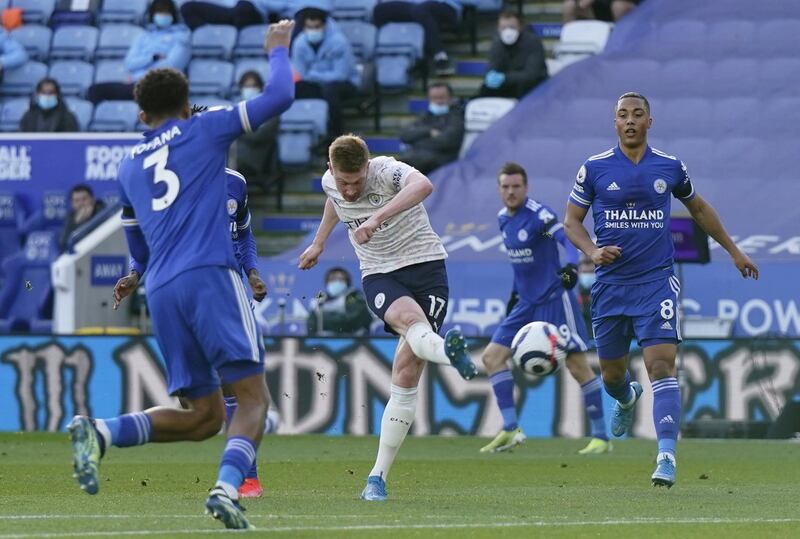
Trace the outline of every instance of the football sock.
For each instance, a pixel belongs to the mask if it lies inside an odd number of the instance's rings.
[[[391,384],[391,396],[386,407],[382,418],[378,453],[375,464],[369,475],[382,477],[385,482],[392,464],[396,456],[400,446],[404,440],[415,416],[417,396],[417,388],[404,388]]]
[[[406,333],[405,338],[415,355],[421,359],[435,363],[448,365],[452,364],[445,352],[443,338],[433,331],[428,323],[418,322],[409,327]]]
[[[225,396],[224,400],[226,415],[226,428],[229,428],[234,414],[237,408],[237,400],[235,396]],[[258,478],[257,461],[255,458],[252,465],[246,474],[246,478]]]
[[[510,370],[503,370],[490,376],[490,379],[497,403],[503,419],[503,430],[510,431],[518,428],[518,421],[515,407],[513,394],[514,384]]]
[[[633,405],[633,402],[635,398],[635,394],[632,387],[630,385],[631,380],[630,373],[626,371],[625,376],[625,381],[621,384],[617,386],[610,386],[604,382],[604,387],[607,393],[613,398],[618,401],[623,408],[627,408]]]
[[[674,376],[657,380],[652,382],[653,394],[653,417],[658,443],[659,454],[665,452],[674,455],[678,436],[681,411],[681,401],[679,384]]]
[[[602,382],[599,376],[584,384],[581,385],[581,389],[587,414],[590,420],[592,437],[608,441],[602,399]]]
[[[238,497],[238,489],[244,480],[246,474],[254,462],[256,454],[256,448],[254,442],[248,438],[243,436],[233,436],[228,439],[220,464],[218,478],[215,486],[223,489],[229,498],[236,500]]]
[[[152,424],[151,420],[147,414],[143,412],[136,412],[138,413],[127,414],[110,419],[99,419],[95,421],[95,427],[102,440],[101,447],[103,451],[109,446],[126,447],[141,445],[148,443],[152,436]]]

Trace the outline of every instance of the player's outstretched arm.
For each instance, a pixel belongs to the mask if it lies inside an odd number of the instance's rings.
[[[362,244],[367,243],[381,224],[392,217],[419,204],[433,192],[433,185],[427,177],[418,172],[413,172],[407,178],[405,184],[391,201],[377,211],[355,231],[354,236],[357,243]]]
[[[698,194],[684,203],[695,221],[699,224],[701,228],[723,247],[731,256],[735,265],[744,278],[751,277],[758,280],[759,270],[755,263],[744,253],[738,247],[732,240],[724,227],[718,214],[714,208]]]
[[[335,226],[339,221],[332,201],[329,197],[326,201],[321,221],[311,245],[300,255],[298,265],[299,269],[304,270],[309,269],[316,265],[319,257],[323,251],[325,243],[332,232]]]
[[[615,261],[621,254],[621,249],[617,246],[607,246],[599,247],[595,245],[583,223],[588,210],[577,206],[568,201],[565,213],[564,228],[569,239],[578,249],[591,258],[595,265],[608,265]]]

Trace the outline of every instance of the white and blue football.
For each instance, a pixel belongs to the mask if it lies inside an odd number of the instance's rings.
[[[555,325],[540,321],[534,321],[521,328],[515,336],[512,342],[512,357],[515,365],[528,375],[540,377],[551,375],[559,371],[564,365],[568,352],[568,344],[566,339]]]

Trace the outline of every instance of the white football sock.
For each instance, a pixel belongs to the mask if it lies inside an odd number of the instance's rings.
[[[391,384],[391,395],[384,412],[382,419],[378,453],[375,464],[369,475],[382,477],[385,481],[392,464],[402,443],[403,442],[414,419],[417,399],[417,388],[404,388]]]
[[[95,425],[96,431],[100,434],[103,439],[105,446],[106,451],[111,447],[112,443],[112,438],[111,433],[106,424],[104,420],[100,419],[95,419]]]
[[[409,327],[406,333],[405,338],[415,355],[421,359],[435,363],[450,365],[451,361],[445,353],[443,338],[433,331],[429,324],[422,322],[417,322]]]

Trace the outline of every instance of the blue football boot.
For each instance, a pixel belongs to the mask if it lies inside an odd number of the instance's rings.
[[[70,435],[73,454],[73,477],[77,479],[81,489],[90,494],[96,494],[99,489],[99,464],[101,457],[101,449],[98,434],[91,419],[84,416],[75,416],[67,428]]]
[[[244,508],[239,505],[238,501],[231,499],[222,488],[217,487],[212,489],[205,505],[207,514],[220,521],[229,529],[253,529],[244,515]]]
[[[387,496],[385,482],[382,477],[376,476],[369,476],[365,487],[360,497],[362,500],[371,501],[387,501]]]
[[[610,425],[611,431],[613,435],[619,437],[624,435],[630,428],[632,424],[635,404],[641,396],[643,391],[642,387],[638,382],[634,381],[629,384],[633,388],[635,395],[633,401],[628,408],[623,408],[618,401],[615,403]]]
[[[675,484],[676,480],[676,462],[673,454],[666,452],[660,452],[657,458],[657,467],[651,477],[653,486],[665,486],[669,488]]]
[[[467,352],[466,342],[461,332],[458,328],[453,328],[446,333],[444,339],[445,353],[464,380],[469,380],[473,378],[477,375],[477,368],[470,358]]]

